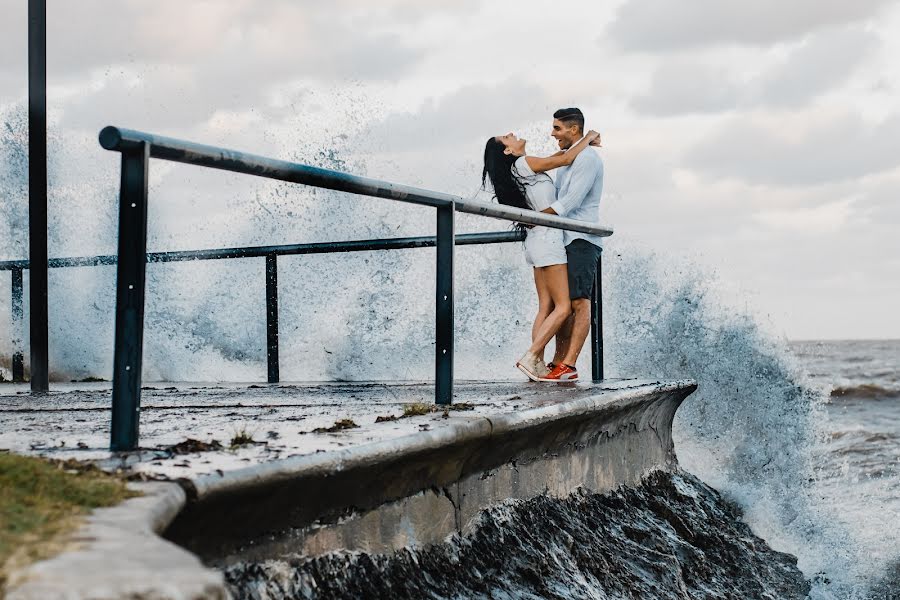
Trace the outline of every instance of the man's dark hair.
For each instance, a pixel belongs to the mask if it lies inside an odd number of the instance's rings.
[[[585,119],[581,110],[577,108],[562,108],[553,113],[553,118],[559,120],[567,126],[577,124],[579,131],[583,133]]]

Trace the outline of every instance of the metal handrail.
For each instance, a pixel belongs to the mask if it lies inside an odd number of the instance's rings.
[[[521,223],[562,229],[605,237],[613,234],[612,228],[588,224],[583,221],[495,204],[491,204],[448,194],[349,174],[327,169],[275,159],[238,151],[215,147],[152,134],[109,126],[102,130],[99,137],[100,143],[107,150],[123,152],[134,151],[142,142],[150,145],[150,157],[170,161],[217,169],[334,190],[434,207],[454,205],[457,211]]]
[[[273,254],[281,256],[360,251],[423,248],[434,247],[436,240],[435,236],[417,236],[412,237],[325,242],[279,245],[239,247],[216,249],[152,252],[147,252],[147,263],[157,263],[263,257]],[[462,234],[456,236],[456,245],[463,246],[524,241],[525,234],[517,231]],[[49,268],[59,268],[116,265],[117,255],[98,255],[96,256],[51,258],[49,262]],[[0,271],[29,269],[29,259],[0,261]]]

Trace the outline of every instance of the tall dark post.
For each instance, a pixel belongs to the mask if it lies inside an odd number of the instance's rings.
[[[602,290],[602,256],[598,260],[594,286],[591,301],[591,338],[592,360],[592,378],[594,382],[599,382],[603,380],[604,376],[603,351]]]
[[[437,208],[436,255],[436,362],[435,376],[436,380],[435,403],[447,406],[452,403],[453,391],[454,339],[454,294],[453,290],[454,268],[455,229],[454,224],[455,211],[453,203]]]
[[[117,294],[112,404],[111,451],[125,451],[135,449],[138,443],[145,297],[149,144],[140,141],[135,148],[122,151],[117,280]]]
[[[278,383],[280,379],[279,366],[279,352],[278,295],[277,270],[277,254],[268,254],[266,258],[266,313],[267,335],[267,366],[269,383]]]
[[[28,20],[29,24],[29,249],[30,272],[29,276],[31,387],[32,393],[46,393],[49,389],[48,344],[48,275],[47,212],[46,51],[46,0],[29,0]]]
[[[24,364],[22,348],[23,302],[23,270],[19,268],[15,268],[11,270],[11,300],[12,334],[12,378],[13,382],[24,382]]]

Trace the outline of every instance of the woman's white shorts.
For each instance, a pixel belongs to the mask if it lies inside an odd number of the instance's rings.
[[[525,242],[525,256],[527,264],[534,267],[543,267],[558,264],[567,264],[566,250],[564,245],[563,230],[538,226],[528,230]]]

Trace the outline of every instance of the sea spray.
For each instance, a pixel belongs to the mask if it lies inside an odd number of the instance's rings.
[[[826,426],[822,391],[811,385],[787,350],[785,343],[763,329],[758,318],[722,291],[723,285],[707,270],[682,259],[659,254],[621,238],[607,244],[606,259],[607,278],[607,353],[612,373],[621,377],[635,372],[660,377],[692,376],[698,380],[699,388],[678,411],[672,429],[681,466],[741,503],[754,530],[777,549],[797,555],[804,573],[815,581],[812,597],[851,598],[864,587],[861,582],[877,573],[884,565],[873,565],[875,573],[870,572],[860,548],[833,508],[817,502],[817,466],[814,453],[821,444]]]
[[[27,126],[26,113],[19,105],[0,111],[0,205],[3,209],[0,213],[0,256],[5,258],[24,257],[27,251],[27,211],[28,187]]]
[[[433,371],[433,249],[286,257],[278,259],[283,380],[339,379],[429,379]],[[434,234],[434,209],[165,163],[152,160],[148,248],[152,251],[246,245],[313,242]],[[257,380],[265,374],[264,260],[260,259],[153,264],[148,267],[144,375],[147,380]],[[459,248],[456,268],[458,372],[463,378],[477,376],[487,348],[492,358],[525,344],[531,308],[519,301],[531,287],[518,244],[481,249]],[[51,274],[51,368],[56,380],[110,375],[115,268],[110,266],[54,270]],[[104,154],[105,163],[83,168],[86,183],[100,181],[92,190],[60,178],[56,162],[50,210],[59,224],[51,235],[51,256],[109,254],[115,251],[118,165],[112,152]],[[341,157],[354,152],[349,137],[323,134],[333,146],[324,150],[304,132],[303,122],[271,134],[272,154],[339,171],[367,172],[363,159],[347,160]],[[22,169],[24,136],[19,122],[16,135],[3,138],[1,164],[16,167],[5,171],[10,193],[0,195],[0,212],[9,222],[5,259],[24,256],[25,210],[21,195],[28,171]],[[476,223],[489,230],[506,229],[508,223],[459,218],[460,230]],[[74,149],[96,141],[69,131],[63,140]],[[70,196],[81,190],[76,202],[56,201],[64,191]],[[8,321],[0,318],[0,332],[9,340]],[[3,114],[21,115],[21,106],[8,108]],[[62,152],[75,165],[79,153]],[[0,309],[8,307],[8,294],[3,294]]]

